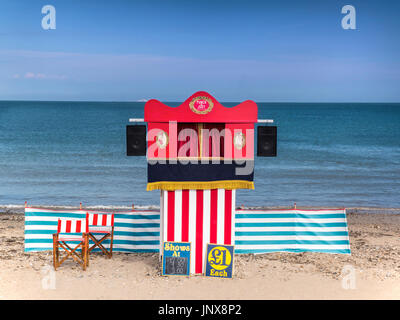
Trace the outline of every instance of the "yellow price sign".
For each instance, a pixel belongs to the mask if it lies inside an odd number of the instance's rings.
[[[230,252],[226,247],[218,246],[217,246],[210,251],[208,255],[208,261],[209,263],[214,269],[219,270],[223,270],[227,268],[231,265],[232,260],[232,256]]]

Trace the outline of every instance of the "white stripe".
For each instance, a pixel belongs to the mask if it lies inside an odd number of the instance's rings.
[[[115,248],[116,249],[122,248],[125,249],[158,249],[158,245],[136,245],[118,244],[114,244],[113,247],[113,252]],[[25,246],[25,248],[38,248],[42,249],[43,248],[48,248],[46,249],[51,250],[53,249],[52,244],[44,243],[26,243]]]
[[[82,214],[86,212],[80,211],[75,211],[73,210],[69,211],[59,210],[61,211],[48,209],[32,208],[25,208],[25,212],[46,212],[56,214],[60,214],[64,213],[71,214]]]
[[[159,240],[159,237],[157,236],[130,236],[114,235],[114,240],[128,240],[132,241],[149,240]],[[103,235],[99,235],[100,239],[102,236]]]
[[[66,221],[64,220],[60,220],[59,225],[60,223],[60,227],[59,230],[61,233],[66,232]]]
[[[164,195],[164,200],[162,217],[163,227],[163,238],[162,242],[168,241],[167,240],[168,220],[168,191],[163,191]]]
[[[143,211],[137,210],[139,211],[134,210],[136,211],[126,212],[116,212],[115,214],[126,216],[137,215],[156,215],[160,214],[160,211],[150,210],[152,211]]]
[[[158,223],[161,221],[158,219],[117,219],[116,217],[114,223],[136,224],[151,223]]]
[[[161,260],[161,257],[163,253],[163,238],[164,240],[163,231],[163,224],[161,221],[160,226],[160,235],[159,254],[159,260]],[[162,222],[162,220],[164,209],[164,191],[162,190],[160,190],[160,218]]]
[[[245,249],[249,250],[258,249],[315,249],[313,250],[322,249],[333,249],[331,250],[340,249],[349,249],[349,245],[313,245],[291,244],[283,244],[281,245],[237,245],[236,244],[235,249]]]
[[[315,227],[237,227],[236,226],[235,231],[319,231],[317,232],[324,231],[346,231],[348,230],[344,227],[331,227],[327,228]]]
[[[25,219],[25,221],[58,221],[59,217],[55,216],[54,217],[50,217],[32,216],[26,216]],[[81,219],[77,217],[78,218],[61,218],[61,220],[72,220]]]
[[[76,233],[77,231],[77,222],[76,220],[72,220],[71,223],[71,233]]]
[[[217,206],[218,207],[217,214],[217,243],[220,244],[224,244],[224,227],[225,221],[224,217],[225,207],[225,189],[218,189],[218,193]]]
[[[234,231],[236,218],[235,219],[236,205],[236,190],[232,190],[232,211],[231,218],[232,216],[231,223],[231,245],[234,245],[235,243],[235,235]]]
[[[183,241],[182,240],[182,190],[176,190],[175,193],[174,220],[175,225],[174,226],[174,241],[179,242]]]
[[[57,232],[57,225],[52,226],[50,225],[25,225],[25,230],[54,230],[52,231]]]
[[[236,222],[239,223],[274,223],[287,222],[308,223],[322,223],[320,224],[327,223],[346,223],[346,219],[340,218],[332,218],[318,219],[302,218],[298,218],[292,217],[294,218],[236,218]]]
[[[298,210],[276,210],[278,211],[270,210],[238,210],[237,213],[240,214],[305,214],[309,215],[334,214],[344,214],[346,210],[312,210],[308,211]]]
[[[55,216],[51,217],[52,216],[47,216],[43,217],[39,216],[26,216],[24,221],[58,221],[59,217]],[[159,219],[147,219],[145,215],[144,214],[143,219],[133,219],[129,217],[127,218],[116,218],[115,217],[114,222],[126,223],[142,221],[147,221],[145,222],[154,221],[159,222]],[[93,226],[93,216],[89,214],[89,224]],[[78,217],[76,218],[62,218],[60,219],[75,220],[79,220],[83,219]],[[100,221],[99,219],[100,223],[101,225],[101,219]],[[111,225],[111,222],[110,223],[109,225]],[[135,215],[138,216],[140,215]],[[111,221],[111,217],[110,220]]]
[[[191,242],[191,258],[190,269],[190,273],[195,273],[195,262],[196,242],[196,190],[189,190],[189,242]]]
[[[210,209],[211,203],[211,191],[209,190],[204,190],[203,193],[203,242],[202,246],[203,246],[202,254],[203,260],[205,259],[206,251],[207,244],[210,243],[210,215],[211,207]],[[204,265],[204,260],[203,262],[203,267]]]

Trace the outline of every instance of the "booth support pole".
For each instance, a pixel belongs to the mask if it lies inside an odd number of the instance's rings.
[[[159,254],[159,260],[161,261],[163,249],[164,233],[164,202],[163,193],[161,189],[160,191],[160,235]]]

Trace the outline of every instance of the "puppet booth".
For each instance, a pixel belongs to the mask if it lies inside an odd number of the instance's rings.
[[[145,106],[144,120],[148,123],[148,179],[147,190],[160,190],[161,226],[161,241],[190,242],[192,246],[192,254],[191,273],[203,273],[205,251],[207,243],[231,245],[234,243],[234,221],[236,189],[254,189],[253,177],[254,159],[254,124],[257,120],[257,105],[251,101],[246,101],[232,108],[225,107],[206,92],[197,92],[178,107],[170,107],[156,100],[150,100]],[[247,173],[244,167],[248,167]]]

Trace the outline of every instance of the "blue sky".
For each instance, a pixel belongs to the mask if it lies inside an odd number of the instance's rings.
[[[396,1],[338,1],[334,0],[304,1],[150,1],[2,0],[0,6],[0,100],[64,100],[135,101],[141,99],[155,98],[166,101],[182,101],[197,90],[206,90],[222,101],[236,101],[251,99],[258,101],[285,102],[400,102],[400,3]],[[356,30],[344,30],[341,26],[341,8],[348,3],[356,8]],[[52,4],[56,9],[56,30],[42,30],[42,6]]]

